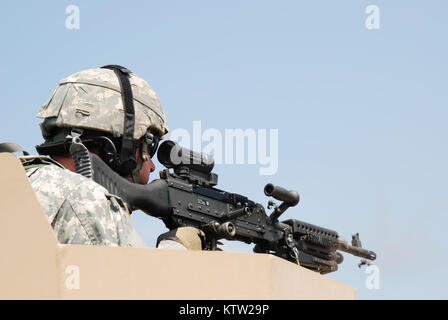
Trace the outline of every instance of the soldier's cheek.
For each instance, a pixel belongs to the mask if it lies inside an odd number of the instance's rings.
[[[140,178],[141,184],[147,184],[149,180],[150,173],[154,171],[155,170],[155,166],[151,159],[149,160],[144,162],[142,166],[142,168],[140,172]]]

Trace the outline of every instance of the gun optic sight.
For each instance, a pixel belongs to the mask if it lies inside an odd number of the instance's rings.
[[[207,174],[211,172],[214,166],[214,161],[213,157],[207,154],[203,153],[195,152],[187,148],[180,147],[178,144],[171,140],[167,140],[160,145],[158,151],[157,157],[159,162],[167,168],[187,167],[188,168],[195,171]]]

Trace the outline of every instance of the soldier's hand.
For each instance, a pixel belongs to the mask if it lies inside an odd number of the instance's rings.
[[[159,236],[157,240],[157,248],[165,248],[195,250],[203,250],[205,247],[205,235],[203,231],[193,227],[179,227],[179,228],[171,230]]]

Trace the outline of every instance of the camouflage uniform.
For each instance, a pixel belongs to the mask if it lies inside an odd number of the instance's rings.
[[[133,226],[126,206],[120,198],[111,194],[104,188],[93,181],[54,164],[32,166],[25,171],[51,226],[59,242],[65,244],[97,245],[139,247],[145,247],[145,244]]]
[[[59,242],[68,243],[119,246],[130,246],[143,247],[144,243],[132,225],[126,206],[121,199],[111,194],[104,188],[93,181],[52,164],[35,169],[28,169],[27,174]],[[41,108],[37,116],[44,119],[41,125],[42,134],[47,143],[64,141],[71,128],[89,129],[110,134],[115,138],[123,137],[125,113],[121,85],[114,71],[102,68],[92,68],[71,75],[62,79],[51,97]],[[131,73],[129,77],[132,93],[135,116],[133,136],[135,141],[142,139],[150,132],[161,138],[168,132],[166,115],[157,95],[145,80],[135,74]]]
[[[125,205],[121,199],[112,195],[105,189],[93,181],[52,164],[26,170],[27,174],[41,204],[60,243],[67,243],[120,246],[144,246],[144,243],[133,227]],[[91,130],[107,133],[116,138],[123,137],[125,129],[125,120],[129,118],[124,102],[122,87],[116,72],[105,68],[92,68],[71,75],[62,79],[51,97],[41,108],[37,116],[44,119],[40,126],[46,144],[62,143],[73,128]],[[132,90],[134,121],[131,126],[126,125],[126,129],[132,128],[132,138],[136,141],[140,140],[147,141],[153,134],[161,139],[168,131],[166,114],[157,95],[145,80],[130,72],[128,80]],[[193,228],[180,228],[159,238],[158,247],[184,249],[201,249],[200,231]]]

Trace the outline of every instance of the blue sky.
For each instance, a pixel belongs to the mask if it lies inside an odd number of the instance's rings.
[[[31,151],[42,141],[35,113],[50,96],[61,78],[78,71],[107,64],[123,64],[147,80],[158,94],[168,115],[168,127],[192,130],[193,120],[200,120],[204,129],[279,129],[279,169],[274,176],[259,176],[257,165],[216,165],[221,189],[244,194],[266,206],[268,200],[263,194],[263,186],[269,182],[297,190],[302,197],[299,205],[285,213],[285,218],[295,218],[334,229],[348,240],[353,232],[360,232],[363,244],[378,253],[377,264],[380,270],[380,290],[368,290],[365,286],[366,274],[355,265],[359,260],[346,255],[339,271],[328,276],[356,288],[360,299],[406,299],[447,298],[445,272],[447,262],[444,229],[448,222],[447,117],[447,8],[446,1],[236,1],[77,1],[1,2],[0,9],[2,49],[0,53],[0,92],[2,99],[2,115],[0,119],[0,141],[15,141]],[[132,219],[149,247],[154,247],[156,238],[166,228],[156,219],[137,212]],[[80,30],[70,30],[65,27],[66,7],[72,4],[80,8]],[[380,8],[380,30],[367,30],[365,7],[374,4]],[[249,252],[252,247],[235,243],[225,243],[224,250]]]

